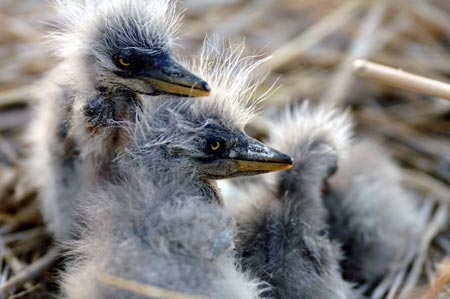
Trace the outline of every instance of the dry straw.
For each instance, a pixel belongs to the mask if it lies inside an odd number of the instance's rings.
[[[240,42],[245,35],[249,54],[265,52],[274,55],[269,67],[273,71],[261,88],[261,94],[278,79],[281,85],[264,104],[269,113],[284,105],[308,98],[312,101],[320,99],[353,108],[359,134],[377,139],[386,146],[402,168],[406,185],[418,195],[422,211],[420,220],[424,233],[418,245],[421,249],[405,256],[368,297],[375,298],[438,298],[440,294],[448,294],[448,263],[444,258],[450,254],[450,241],[448,235],[448,205],[450,201],[450,103],[432,98],[450,99],[448,85],[450,70],[450,55],[448,48],[450,37],[450,11],[448,0],[413,1],[355,0],[280,1],[244,0],[198,0],[186,2],[186,17],[182,29],[190,34],[178,42],[183,44],[183,54],[189,54],[199,48],[206,33],[216,33]],[[0,242],[0,288],[4,296],[15,294],[16,298],[47,298],[51,296],[48,285],[55,253],[45,233],[34,198],[35,191],[31,183],[23,179],[27,171],[24,165],[25,146],[21,140],[21,132],[30,119],[28,104],[30,100],[29,87],[54,65],[53,60],[40,44],[43,36],[37,25],[47,18],[50,10],[41,1],[23,0],[2,0],[0,4]],[[366,62],[356,62],[357,74],[372,80],[354,80],[353,61],[360,58],[406,69],[409,73]],[[248,131],[262,137],[270,123],[260,117]],[[406,88],[418,93],[406,92]],[[443,268],[437,267],[443,261]]]

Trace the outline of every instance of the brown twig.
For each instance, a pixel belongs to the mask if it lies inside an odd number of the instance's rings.
[[[362,77],[376,80],[388,85],[402,88],[428,95],[450,100],[450,84],[420,76],[382,65],[363,60],[359,60],[354,61],[353,68],[356,74]]]
[[[21,104],[29,102],[31,97],[30,94],[31,93],[30,88],[25,88],[21,87],[23,88],[18,88],[6,91],[1,91],[0,94],[0,107],[8,106],[12,105]]]
[[[97,279],[102,283],[108,285],[137,294],[149,297],[149,298],[168,299],[207,299],[207,297],[201,296],[195,296],[173,291],[154,286],[143,284],[138,282],[125,279],[115,276],[104,273],[99,274]]]
[[[440,29],[446,32],[450,32],[450,17],[449,13],[443,10],[440,10],[425,1],[417,1],[415,5],[410,6],[412,11],[419,17],[435,27]]]
[[[14,254],[12,250],[5,245],[4,240],[0,240],[0,254],[5,260],[8,264],[12,271],[12,273],[16,274],[24,270],[27,266],[27,264],[19,260]],[[27,288],[31,288],[33,286],[28,282],[27,282],[23,285]]]
[[[449,260],[448,258],[441,262],[440,269],[435,282],[427,291],[424,297],[424,299],[437,299],[439,294],[443,291],[443,289],[449,285],[450,283],[450,258]]]
[[[398,120],[379,110],[371,108],[365,108],[357,113],[359,120],[365,124],[372,126],[373,130],[375,130],[390,138],[398,140],[407,145],[416,151],[433,157],[439,157],[444,162],[450,163],[450,152],[448,149],[450,146],[448,139],[432,137],[424,135]]]
[[[299,57],[308,49],[319,42],[328,35],[347,22],[352,18],[348,17],[358,8],[363,5],[363,1],[348,1],[346,2],[332,13],[315,24],[303,32],[297,37],[285,44],[274,53],[273,58],[265,65],[270,69],[275,70],[284,66],[293,60]]]
[[[440,203],[437,210],[429,223],[427,230],[423,234],[422,239],[420,242],[420,247],[417,255],[413,262],[411,271],[405,281],[405,284],[400,294],[399,293],[399,298],[408,298],[411,296],[411,292],[417,284],[421,274],[423,264],[424,264],[430,245],[432,241],[443,228],[447,221],[449,210],[449,201],[445,201]]]
[[[415,170],[407,169],[403,169],[402,174],[403,180],[406,185],[410,186],[437,197],[439,200],[449,202],[450,204],[450,188],[445,184],[440,181],[433,178],[425,173]]]
[[[415,257],[417,253],[417,244],[416,246],[408,248],[408,252],[406,252],[402,258],[398,263],[394,264],[392,269],[388,272],[382,280],[376,287],[371,295],[371,299],[379,299],[391,296],[397,291],[399,286],[399,282],[401,282],[405,279],[407,270],[409,265],[413,262]],[[424,202],[420,210],[420,214],[417,220],[418,229],[425,232],[427,228],[427,225],[432,217],[433,208],[435,203],[432,199],[428,201]]]
[[[389,1],[385,0],[376,0],[378,1],[373,1],[369,11],[363,20],[364,20],[357,35],[346,56],[339,66],[335,76],[330,83],[329,87],[325,92],[322,101],[326,103],[336,104],[340,104],[350,91],[350,87],[353,80],[353,75],[351,70],[353,61],[358,58],[363,58],[367,56],[374,43],[373,37],[375,34],[383,19],[384,14],[389,6]]]
[[[56,248],[52,248],[41,258],[22,271],[15,275],[6,282],[0,286],[0,299],[7,298],[12,292],[20,287],[25,283],[38,277],[44,271],[54,263],[58,255],[58,251]]]
[[[26,268],[27,265],[19,260],[9,248],[5,246],[5,245],[1,239],[0,241],[0,249],[1,257],[5,259],[8,264],[13,272],[14,273],[18,273],[22,271]]]
[[[237,13],[217,26],[212,34],[213,36],[228,37],[238,32],[262,16],[263,14],[277,3],[279,3],[275,0],[252,0],[246,5]]]

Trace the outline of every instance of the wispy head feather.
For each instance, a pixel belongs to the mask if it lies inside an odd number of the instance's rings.
[[[289,152],[298,144],[300,139],[302,143],[320,141],[324,142],[330,146],[340,154],[346,149],[350,142],[352,135],[352,121],[349,111],[344,111],[325,105],[314,107],[307,101],[300,105],[297,105],[291,108],[286,108],[285,112],[281,114],[280,118],[277,124],[276,129],[271,132],[271,143],[276,145],[283,151]]]
[[[205,149],[209,140],[220,137],[229,150],[239,143],[244,133],[244,126],[255,116],[257,103],[261,100],[252,97],[261,79],[255,68],[265,60],[255,61],[250,57],[242,57],[243,46],[236,48],[216,48],[206,41],[201,56],[189,68],[206,80],[211,86],[211,95],[203,98],[184,98],[168,95],[153,97],[142,96],[142,108],[137,113],[136,121],[129,127],[132,143],[126,152],[130,152],[137,158],[149,162],[150,157],[154,160],[151,164],[153,168],[157,167],[175,169],[189,173],[199,161],[195,160],[206,156]],[[168,156],[172,159],[164,158]]]
[[[108,50],[103,43],[114,43],[114,47],[123,45],[140,49],[157,48],[165,49],[171,45],[173,37],[179,26],[180,15],[175,12],[175,6],[172,0],[55,0],[54,4],[57,14],[51,24],[51,31],[49,35],[55,52],[59,57],[68,58],[92,52],[100,56],[106,53],[96,53]]]
[[[187,133],[194,133],[204,126],[212,123],[219,124],[228,130],[243,130],[244,126],[257,115],[258,105],[265,97],[254,98],[254,93],[265,76],[257,72],[256,68],[268,59],[257,59],[251,56],[243,57],[244,45],[242,44],[236,47],[222,45],[218,47],[206,40],[203,46],[200,57],[188,63],[188,68],[206,80],[211,85],[211,95],[203,98],[181,98],[177,96],[164,95],[157,97],[142,96],[144,108],[138,114],[134,133],[142,137],[154,135],[158,139],[151,142],[156,144],[163,139],[175,144],[176,136],[170,134],[167,124],[171,124],[172,129],[183,132],[183,139]],[[155,133],[149,135],[150,130]],[[184,143],[190,143],[189,139]],[[165,131],[163,135],[161,130]]]
[[[271,57],[260,59],[254,56],[242,56],[245,48],[244,44],[234,46],[230,44],[226,45],[222,42],[211,41],[207,39],[203,45],[200,57],[192,61],[189,66],[191,70],[209,83],[211,87],[211,95],[205,99],[199,99],[194,103],[193,108],[203,113],[205,111],[213,115],[221,115],[236,124],[242,127],[255,117],[258,111],[257,107],[260,102],[264,100],[265,95],[255,98],[255,91],[266,77],[255,69]]]

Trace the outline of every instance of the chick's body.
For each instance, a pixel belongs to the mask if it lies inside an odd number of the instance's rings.
[[[341,115],[336,111],[324,108],[313,109],[305,105],[284,114],[281,121],[274,126],[276,131],[270,142],[279,146],[294,158],[293,169],[273,175],[264,182],[267,186],[264,191],[248,194],[249,202],[240,207],[234,208],[237,224],[236,248],[243,269],[256,273],[257,277],[272,286],[263,294],[275,298],[356,298],[355,292],[350,284],[344,281],[340,273],[339,261],[341,257],[339,245],[329,239],[327,235],[326,212],[322,202],[321,193],[323,182],[335,170],[338,157],[350,135],[350,122],[346,114]]]
[[[156,97],[151,101],[143,101],[142,107],[136,111],[135,122],[124,123],[122,128],[129,136],[129,140],[111,166],[115,174],[114,179],[107,177],[101,178],[100,185],[78,202],[77,208],[80,219],[76,226],[79,230],[80,239],[74,243],[69,243],[75,261],[68,266],[63,283],[64,296],[70,299],[145,298],[141,295],[100,282],[98,278],[104,273],[124,279],[183,293],[221,299],[235,298],[256,299],[264,285],[256,279],[251,279],[236,267],[233,251],[234,222],[222,204],[221,196],[214,179],[254,174],[287,168],[292,164],[291,158],[247,136],[244,132],[243,127],[254,114],[253,106],[250,100],[253,64],[246,67],[246,60],[239,58],[239,51],[222,53],[214,48],[206,48],[195,70],[214,84],[212,95],[200,101],[167,96]]]
[[[54,51],[60,59],[59,64],[36,87],[35,96],[37,100],[36,112],[27,136],[31,144],[30,159],[30,179],[38,187],[43,214],[49,229],[58,240],[70,239],[74,235],[68,219],[74,218],[72,211],[76,198],[82,196],[80,190],[88,189],[97,178],[109,174],[108,165],[123,141],[118,128],[119,123],[134,120],[136,108],[139,104],[138,94],[173,93],[186,94],[185,90],[177,89],[178,84],[192,84],[192,95],[200,95],[199,90],[210,90],[206,83],[185,69],[173,59],[171,52],[172,36],[176,30],[179,18],[170,2],[165,0],[133,0],[91,1],[61,0],[56,2],[57,14],[51,25],[50,40]],[[157,83],[161,80],[171,81],[162,87]]]
[[[416,200],[412,194],[402,186],[400,172],[395,164],[381,147],[373,142],[362,141],[352,146],[348,152],[348,159],[344,159],[339,166],[339,171],[329,180],[329,190],[324,197],[324,202],[328,212],[329,229],[331,238],[341,243],[345,257],[342,261],[343,272],[345,278],[356,283],[372,286],[388,272],[408,251],[412,249],[417,240],[420,231],[417,223],[418,213]]]
[[[229,214],[217,201],[211,202],[210,193],[192,184],[191,178],[182,173],[167,172],[163,174],[158,172],[158,183],[150,182],[148,177],[156,175],[146,170],[138,169],[136,165],[127,165],[133,170],[126,170],[128,177],[113,185],[107,185],[84,203],[89,209],[85,215],[90,221],[86,224],[89,232],[76,242],[78,249],[73,253],[78,257],[73,264],[69,265],[64,284],[65,298],[72,299],[115,299],[135,299],[148,297],[102,283],[102,275],[108,275],[189,295],[204,296],[204,298],[243,299],[256,299],[258,282],[249,279],[235,268],[231,251],[234,224]]]
[[[303,106],[297,117],[285,116],[288,121],[273,124],[273,143],[294,157],[294,168],[284,173],[280,173],[275,181],[262,178],[255,180],[247,190],[234,183],[234,193],[245,197],[252,203],[249,208],[245,206],[240,208],[235,199],[229,199],[237,212],[238,226],[241,231],[238,244],[244,244],[243,250],[256,248],[252,258],[244,255],[244,263],[251,262],[254,269],[273,276],[273,273],[285,273],[282,267],[304,269],[297,273],[311,273],[305,267],[291,262],[292,250],[286,244],[296,244],[296,248],[308,256],[305,245],[299,240],[301,236],[307,240],[312,252],[318,253],[320,246],[312,240],[311,234],[318,239],[323,238],[330,248],[328,252],[335,258],[333,264],[338,270],[334,273],[341,273],[345,280],[369,292],[383,276],[391,270],[407,252],[415,249],[420,231],[417,223],[418,211],[414,196],[402,186],[399,169],[380,146],[370,141],[336,142],[348,140],[348,131],[342,117],[330,118],[326,112],[331,110],[322,108],[315,112]],[[276,261],[270,262],[278,267],[268,272],[267,252],[260,250],[273,236],[277,236],[279,257],[285,262]],[[298,227],[287,230],[288,226],[282,221],[299,221]],[[288,197],[301,208],[296,209],[295,205],[283,203]],[[332,148],[340,148],[334,156],[334,166],[332,159]],[[330,172],[316,170],[327,165]],[[284,220],[272,219],[277,213],[284,216],[276,216]],[[265,240],[259,242],[256,237],[264,236]],[[272,195],[268,201],[266,195],[269,191]],[[324,266],[323,261],[316,263]],[[304,200],[309,203],[301,205]],[[301,230],[302,225],[308,228]],[[321,151],[319,144],[323,144]]]

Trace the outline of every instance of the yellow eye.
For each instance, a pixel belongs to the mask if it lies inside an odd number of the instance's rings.
[[[118,60],[120,65],[124,66],[125,67],[129,67],[131,64],[129,61],[123,58],[119,58]]]
[[[219,141],[215,141],[211,143],[211,150],[215,151],[219,149],[221,146],[221,142]]]

